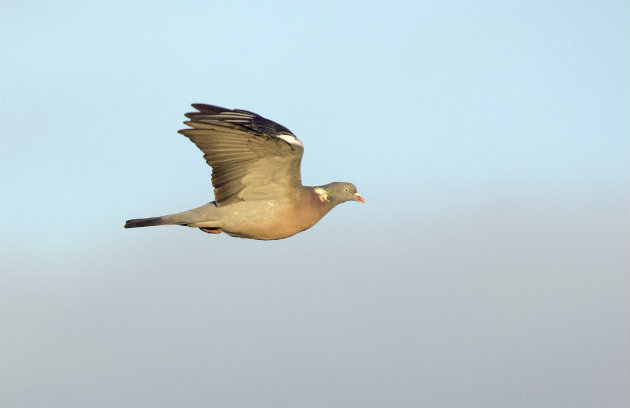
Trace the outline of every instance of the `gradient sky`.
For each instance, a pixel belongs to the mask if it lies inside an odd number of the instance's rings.
[[[0,166],[2,178],[0,305],[0,406],[9,407],[630,407],[630,75],[630,7],[627,1],[556,2],[33,2],[0,1]],[[123,230],[125,219],[160,215],[192,208],[212,200],[209,170],[195,146],[177,132],[193,101],[251,110],[289,127],[306,145],[301,174],[306,185],[353,181],[368,203],[343,203],[311,229],[287,240],[264,242],[204,234],[195,229],[168,227]]]

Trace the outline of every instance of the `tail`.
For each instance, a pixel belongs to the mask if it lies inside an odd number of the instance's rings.
[[[190,224],[195,224],[201,222],[207,222],[216,219],[216,213],[217,207],[215,202],[210,203],[205,205],[191,210],[169,215],[139,219],[135,219],[127,220],[124,226],[126,228],[132,228],[165,225],[181,225],[186,226]]]
[[[171,223],[164,221],[163,217],[149,217],[151,218],[135,219],[127,220],[123,228],[129,228],[146,227],[150,226],[167,225]]]

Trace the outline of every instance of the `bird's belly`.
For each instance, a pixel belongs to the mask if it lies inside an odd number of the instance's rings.
[[[296,207],[273,201],[267,202],[258,202],[254,210],[244,202],[226,207],[226,213],[229,207],[233,207],[225,217],[221,227],[223,231],[232,236],[263,240],[275,240],[289,237],[307,229],[314,225],[321,217],[303,217]]]

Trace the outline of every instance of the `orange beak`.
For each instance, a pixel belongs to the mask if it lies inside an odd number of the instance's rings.
[[[356,196],[357,201],[359,201],[363,203],[365,203],[365,199],[358,194],[355,194]]]

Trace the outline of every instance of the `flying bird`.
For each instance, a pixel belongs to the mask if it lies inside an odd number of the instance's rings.
[[[207,233],[217,234],[223,232],[236,237],[264,240],[273,240],[285,238],[310,228],[338,204],[348,201],[364,201],[353,184],[344,182],[334,182],[319,186],[303,186],[301,181],[300,166],[303,153],[303,144],[289,129],[252,112],[239,109],[230,109],[204,104],[191,104],[198,111],[184,115],[190,120],[183,123],[190,127],[179,131],[193,142],[203,153],[207,164],[211,166],[215,200],[198,208],[169,215],[126,221],[125,228],[131,228],[162,225],[180,225],[198,228]]]

